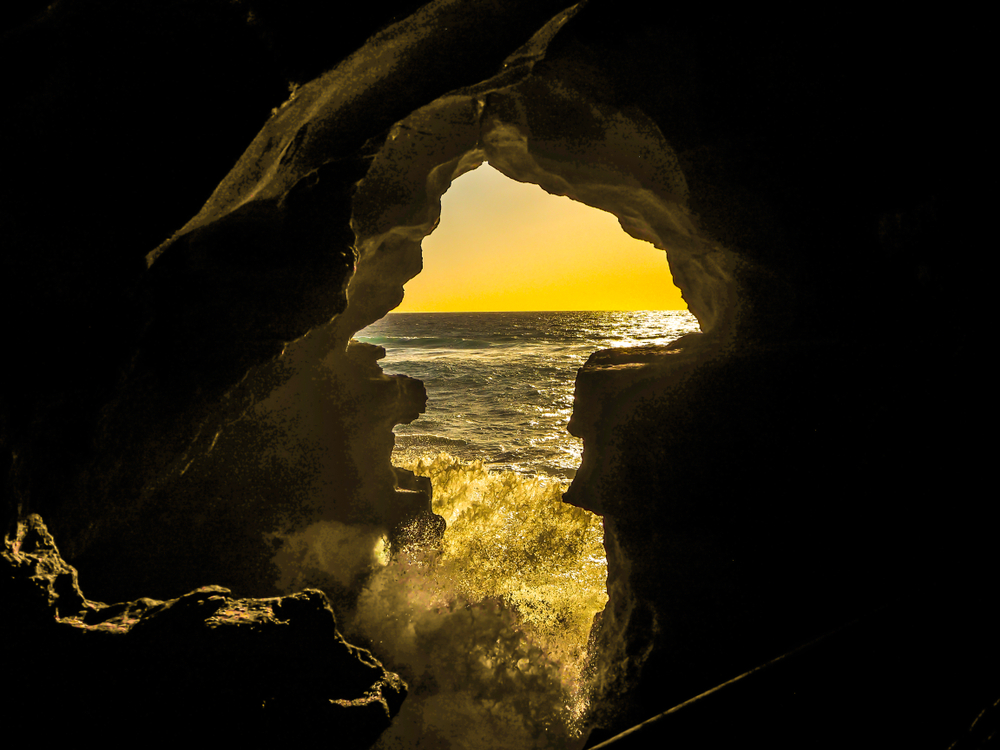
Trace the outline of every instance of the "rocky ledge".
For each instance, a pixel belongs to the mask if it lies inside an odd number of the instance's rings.
[[[4,602],[3,641],[22,645],[13,664],[6,664],[6,674],[16,677],[17,690],[8,693],[7,708],[24,723],[45,723],[71,735],[91,727],[107,726],[211,739],[309,739],[321,733],[337,733],[340,748],[366,748],[390,724],[406,694],[406,685],[396,674],[386,671],[370,653],[347,643],[338,632],[335,616],[325,593],[310,589],[288,596],[263,599],[236,599],[226,587],[206,586],[167,601],[145,598],[111,605],[86,599],[79,587],[76,570],[64,561],[42,519],[34,514],[18,525],[17,532],[5,539],[0,599]],[[67,676],[75,688],[67,690]]]

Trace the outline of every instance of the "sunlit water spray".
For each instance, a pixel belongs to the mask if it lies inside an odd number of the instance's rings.
[[[411,691],[401,711],[376,748],[481,749],[494,748],[574,748],[582,743],[587,705],[588,641],[594,616],[606,605],[606,565],[601,518],[560,501],[565,487],[557,480],[486,470],[481,463],[463,463],[443,452],[435,458],[414,461],[405,467],[432,480],[435,510],[448,524],[440,549],[393,549],[361,595],[351,627],[370,641],[378,656],[407,680]]]
[[[384,750],[544,748],[574,750],[585,740],[591,660],[587,645],[594,617],[607,601],[602,519],[560,500],[580,461],[582,442],[567,433],[576,373],[593,351],[603,348],[667,343],[699,327],[687,311],[392,314],[359,333],[357,339],[385,347],[384,371],[420,378],[428,390],[427,412],[411,424],[397,426],[393,464],[431,478],[434,510],[448,523],[440,549],[375,550],[382,556],[360,597],[347,635],[370,644],[375,654],[409,683],[410,692],[400,712],[376,746]],[[321,550],[329,558],[345,544],[326,544]],[[346,565],[341,575],[354,575]]]

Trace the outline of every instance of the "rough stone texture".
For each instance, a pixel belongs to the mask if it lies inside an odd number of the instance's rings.
[[[290,596],[266,599],[235,598],[227,588],[207,585],[168,602],[147,598],[110,605],[89,600],[82,595],[74,568],[65,563],[39,516],[29,516],[5,542],[0,593],[4,605],[2,642],[19,646],[5,657],[5,674],[15,677],[6,699],[6,708],[25,727],[43,721],[57,723],[46,728],[46,740],[67,739],[87,726],[114,726],[116,732],[157,732],[160,740],[195,736],[200,741],[239,741],[313,740],[316,732],[335,732],[343,747],[366,748],[387,727],[404,699],[407,687],[395,673],[386,672],[368,652],[349,645],[341,638],[330,603],[321,591],[307,590]]]
[[[975,467],[987,464],[968,422],[982,407],[982,357],[948,310],[966,285],[968,255],[957,253],[944,197],[958,179],[951,169],[957,72],[925,42],[947,36],[942,19],[773,16],[755,8],[723,14],[693,4],[652,20],[641,2],[444,2],[379,6],[357,24],[328,23],[337,41],[308,49],[323,25],[307,3],[115,2],[65,1],[3,40],[11,114],[4,123],[5,142],[18,145],[2,193],[3,305],[13,327],[0,422],[5,520],[11,539],[30,513],[40,513],[100,598],[172,598],[211,581],[248,595],[270,596],[309,583],[288,556],[320,524],[345,524],[370,540],[416,517],[430,528],[426,487],[390,467],[391,425],[417,417],[424,394],[417,383],[380,374],[376,350],[347,345],[352,334],[399,303],[403,283],[420,270],[419,242],[438,222],[440,196],[454,178],[486,160],[510,176],[613,212],[627,231],[661,247],[703,333],[663,349],[597,354],[579,374],[572,430],[586,440],[583,464],[566,499],[605,514],[611,600],[599,626],[597,742],[903,594],[963,617],[947,591],[985,592],[996,568]],[[961,691],[944,681],[894,684],[891,721],[923,726],[928,744],[946,743],[992,698],[999,658],[979,622],[962,645],[972,655]],[[955,629],[931,630],[913,660],[945,663],[957,637]],[[345,598],[365,566],[356,559],[341,570]],[[42,615],[28,606],[13,621],[19,629]],[[861,719],[839,712],[825,718],[843,728]],[[840,674],[837,688],[854,696],[853,676]],[[279,107],[289,81],[303,84]],[[879,696],[857,694],[870,710]],[[245,455],[269,457],[244,467]]]

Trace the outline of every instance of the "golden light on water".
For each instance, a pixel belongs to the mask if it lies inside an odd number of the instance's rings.
[[[432,460],[419,460],[407,468],[431,479],[434,488],[433,509],[449,524],[444,536],[444,560],[456,565],[463,594],[471,599],[499,598],[513,606],[531,627],[548,634],[559,632],[584,649],[594,615],[603,609],[607,601],[606,584],[607,573],[602,522],[598,516],[562,502],[563,485],[556,481],[509,472],[488,472],[481,463],[461,464],[445,453]]]
[[[376,745],[380,748],[560,748],[578,747],[588,702],[588,641],[594,616],[606,606],[606,562],[601,518],[560,501],[564,486],[554,480],[486,470],[481,463],[463,463],[446,454],[409,462],[405,467],[432,480],[434,510],[448,521],[441,550],[393,550],[359,599],[354,627],[363,633],[391,669],[399,671],[411,690],[400,714]]]

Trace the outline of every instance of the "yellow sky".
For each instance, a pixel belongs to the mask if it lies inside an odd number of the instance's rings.
[[[405,296],[397,312],[466,311],[659,310],[688,309],[678,289],[674,286],[664,252],[625,234],[614,216],[562,197],[548,194],[536,185],[514,182],[486,164],[456,180],[442,199],[442,217],[437,229],[423,241],[424,270],[405,285]]]

